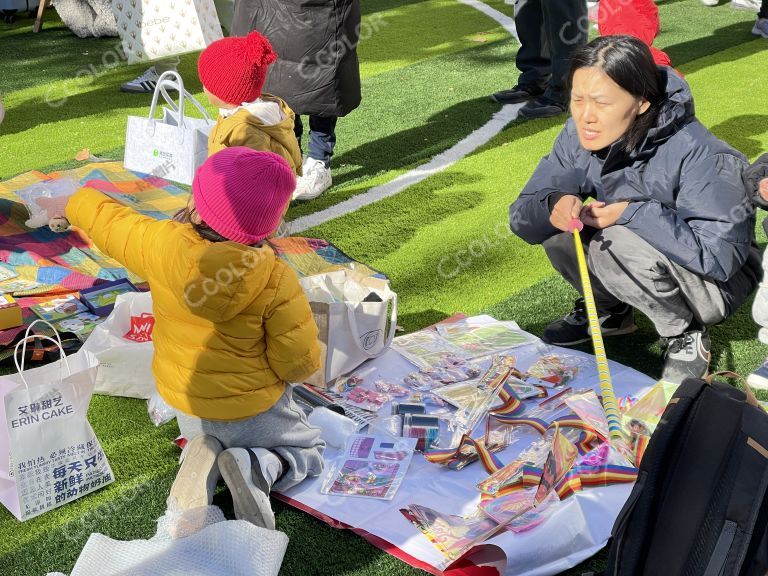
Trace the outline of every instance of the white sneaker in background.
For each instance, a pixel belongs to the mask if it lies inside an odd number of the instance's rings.
[[[764,38],[768,38],[768,18],[759,18],[756,22],[752,30],[752,34],[763,37]]]
[[[159,77],[154,66],[152,66],[142,74],[136,78],[122,84],[120,88],[121,91],[129,93],[153,93]]]
[[[296,188],[293,194],[293,200],[310,200],[318,197],[333,184],[330,169],[325,166],[324,162],[308,157],[305,161],[302,170],[302,176],[298,178]]]
[[[731,7],[735,9],[741,10],[745,10],[755,12],[759,12],[761,7],[761,0],[731,0]]]
[[[703,5],[708,6],[717,6],[719,2],[719,0],[700,0]]]

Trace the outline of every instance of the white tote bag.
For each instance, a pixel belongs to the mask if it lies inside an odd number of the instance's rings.
[[[149,399],[157,389],[151,367],[154,351],[152,337],[154,326],[154,320],[151,293],[130,293],[120,294],[115,302],[115,306],[109,317],[95,328],[81,349],[95,355],[100,362],[95,384],[95,393],[100,394],[145,399]]]
[[[381,355],[391,344],[395,334],[397,319],[397,294],[390,289],[387,281],[369,277],[361,277],[346,269],[302,278],[300,282],[308,299],[319,330],[319,338],[322,354],[322,369],[310,379],[309,383],[324,387],[342,375],[348,374],[367,360]]]
[[[223,36],[215,5],[213,0],[112,0],[112,8],[117,24],[117,29],[129,64],[173,56],[203,49]]]
[[[124,165],[126,169],[149,174],[184,184],[191,185],[196,169],[208,158],[208,135],[214,124],[210,117],[200,103],[185,90],[182,78],[176,72],[170,71],[161,75],[155,90],[148,118],[129,116],[127,126]],[[203,114],[203,119],[189,118],[184,114],[187,100]],[[164,108],[162,120],[155,119],[158,100],[161,94],[170,108]],[[175,104],[168,94],[169,89],[179,91],[179,104]]]
[[[109,484],[114,480],[110,465],[87,419],[87,413],[93,391],[98,362],[93,354],[81,350],[68,357],[64,354],[58,333],[55,340],[46,336],[28,335],[38,321],[30,325],[24,338],[16,347],[16,354],[20,346],[26,347],[28,340],[37,338],[51,341],[59,346],[61,357],[60,361],[25,371],[23,349],[21,366],[15,353],[18,374],[0,377],[0,459],[0,501],[18,520],[26,520],[58,507]]]

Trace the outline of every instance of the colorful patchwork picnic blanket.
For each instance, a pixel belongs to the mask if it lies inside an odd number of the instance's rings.
[[[12,293],[24,310],[24,318],[27,323],[35,318],[28,307],[56,295],[73,293],[106,281],[127,277],[136,284],[143,283],[140,279],[94,247],[88,238],[78,232],[54,233],[46,226],[33,230],[23,225],[29,215],[16,192],[37,183],[58,178],[71,178],[86,186],[96,189],[143,214],[159,219],[170,218],[187,203],[188,192],[172,183],[157,177],[125,171],[120,162],[90,163],[71,170],[45,174],[35,170],[0,183],[0,263],[18,276],[0,283],[0,292]],[[365,275],[384,276],[364,265],[355,261],[324,240],[292,237],[269,241],[277,253],[302,277],[342,268],[352,268]],[[9,345],[24,328],[0,331],[0,347]]]

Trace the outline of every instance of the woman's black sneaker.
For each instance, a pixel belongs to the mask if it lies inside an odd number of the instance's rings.
[[[584,298],[575,301],[574,310],[563,318],[549,324],[545,329],[542,336],[542,340],[550,344],[562,346],[570,346],[590,341],[591,337]],[[601,327],[602,336],[608,336],[628,334],[636,331],[637,327],[634,322],[633,310],[629,305],[620,304],[604,312],[598,311],[599,320]]]
[[[526,102],[544,93],[544,89],[533,85],[517,85],[510,89],[497,92],[491,95],[491,99],[496,102],[502,104],[513,104]]]

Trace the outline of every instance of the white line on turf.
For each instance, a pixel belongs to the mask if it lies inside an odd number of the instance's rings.
[[[372,188],[367,191],[328,208],[296,219],[290,222],[291,233],[296,234],[334,219],[348,214],[368,205],[394,195],[411,186],[420,182],[433,175],[446,169],[492,139],[511,121],[517,117],[517,112],[522,104],[504,105],[501,110],[493,115],[492,119],[449,149],[435,156],[427,163],[401,175],[386,183]]]
[[[499,23],[511,35],[517,39],[517,35],[514,18],[508,16],[486,4],[478,0],[458,0],[459,2],[472,7],[482,12]]]
[[[517,118],[517,113],[522,104],[504,106],[484,125],[447,150],[435,156],[427,163],[405,173],[384,184],[374,187],[363,193],[325,209],[289,222],[290,234],[296,234],[353,212],[359,209],[394,195],[411,186],[418,183],[435,174],[445,170],[477,149],[485,144],[502,131],[507,124]],[[516,32],[513,19],[478,0],[459,0],[460,2],[477,9],[495,20],[516,38]]]

